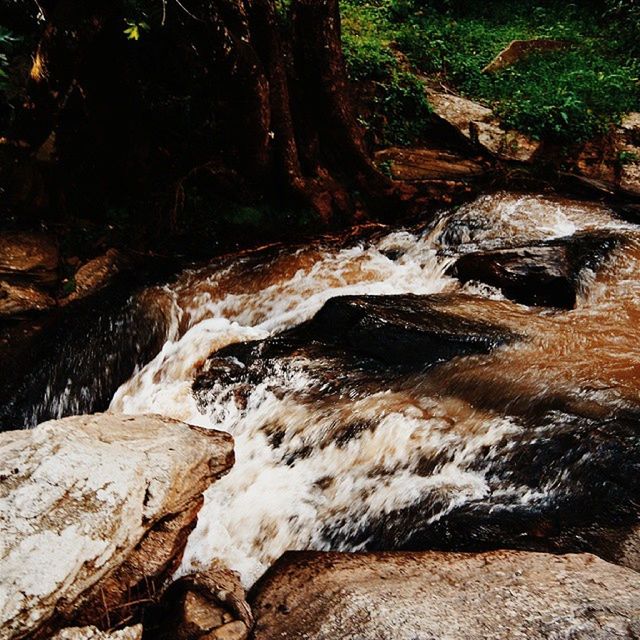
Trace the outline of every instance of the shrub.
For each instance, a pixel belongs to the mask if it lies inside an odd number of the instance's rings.
[[[384,139],[388,144],[409,145],[420,139],[424,135],[431,112],[431,108],[426,97],[425,88],[423,82],[413,74],[408,72],[397,71],[392,74],[391,78],[383,87],[383,95],[381,99],[381,110],[385,118]]]
[[[391,50],[376,37],[369,35],[361,36],[354,34],[346,33],[343,38],[343,48],[347,69],[350,77],[355,81],[376,80],[383,80],[389,77],[396,66],[396,61]]]
[[[584,141],[606,131],[621,115],[637,107],[637,94],[633,78],[628,71],[597,56],[585,56],[583,51],[578,50],[559,54],[533,56],[494,75],[490,83],[477,88],[480,94],[495,103],[495,108],[505,125],[530,134],[537,138],[553,139],[561,142]]]
[[[384,0],[376,2],[352,2],[343,3],[343,47],[347,69],[351,79],[357,82],[368,83],[373,87],[373,115],[368,125],[374,129],[378,140],[387,144],[407,145],[416,142],[424,132],[430,110],[423,84],[415,74],[402,69],[391,46],[396,34],[391,18],[391,12],[395,2]]]

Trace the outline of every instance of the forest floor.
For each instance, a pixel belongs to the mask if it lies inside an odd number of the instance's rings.
[[[439,10],[411,0],[342,0],[344,50],[350,75],[357,83],[374,83],[376,87],[367,124],[375,129],[378,141],[383,144],[406,145],[415,143],[423,135],[424,112],[429,109],[419,85],[426,79],[431,84],[444,85],[462,95],[481,102],[493,109],[506,127],[526,133],[535,139],[549,140],[562,144],[588,140],[603,133],[625,113],[638,110],[640,102],[640,60],[635,39],[622,18],[607,14],[587,3],[544,2],[538,1],[471,3],[442,2],[444,8]],[[511,65],[491,73],[482,71],[513,40],[554,39],[565,45],[561,49],[527,56]]]

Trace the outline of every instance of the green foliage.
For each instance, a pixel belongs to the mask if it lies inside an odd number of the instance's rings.
[[[619,152],[617,160],[619,165],[624,165],[640,163],[640,157],[637,153],[630,151],[623,151],[625,150]]]
[[[503,70],[476,86],[476,93],[495,104],[496,111],[506,125],[540,138],[553,139],[562,142],[583,141],[607,131],[612,122],[618,121],[621,115],[637,107],[638,96],[633,78],[627,70],[597,55],[585,56],[583,51],[577,50],[564,53],[532,56],[518,64]]]
[[[381,111],[384,116],[386,124],[384,132],[385,141],[391,144],[409,145],[422,136],[431,113],[431,109],[426,97],[424,83],[413,74],[403,71],[394,71],[389,81],[382,86],[384,90],[380,101]]]
[[[8,87],[9,76],[10,56],[16,44],[20,39],[11,32],[11,31],[1,26],[0,27],[0,90],[4,90]]]
[[[493,108],[506,126],[520,130],[535,137],[565,142],[585,140],[603,132],[625,112],[640,108],[640,63],[634,47],[639,47],[640,0],[596,0],[580,5],[549,0],[522,0],[516,3],[505,0],[472,3],[452,0],[342,0],[350,74],[356,79],[379,78],[388,66],[389,57],[398,51],[405,55],[412,67],[432,79],[452,86],[464,95],[484,102]],[[482,70],[511,40],[542,38],[566,39],[574,44],[565,51],[531,56],[497,73],[483,75]],[[390,137],[403,141],[411,127],[409,122],[403,122],[400,133],[391,125]],[[389,89],[382,103],[389,110],[388,101],[400,94]],[[398,109],[401,123],[410,110],[401,105]],[[387,72],[386,83],[394,76]],[[362,35],[362,43],[353,42]]]
[[[396,67],[396,60],[388,46],[375,36],[369,34],[361,36],[351,33],[345,33],[343,40],[343,48],[347,69],[350,77],[356,81],[376,80],[383,81],[387,79]]]
[[[376,129],[379,139],[387,144],[409,145],[419,139],[423,133],[427,120],[431,111],[427,100],[423,83],[416,75],[402,68],[391,46],[394,33],[389,25],[387,8],[384,3],[352,3],[344,6],[343,19],[345,26],[343,33],[343,47],[347,69],[351,79],[357,82],[368,82],[374,85],[373,109],[374,113],[367,125]]]

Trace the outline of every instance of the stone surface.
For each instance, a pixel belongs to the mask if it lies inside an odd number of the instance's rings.
[[[392,147],[376,153],[376,162],[381,163],[388,163],[393,179],[411,182],[416,182],[436,180],[465,180],[474,179],[486,175],[490,169],[489,165],[481,160],[465,157],[451,152],[434,149],[405,149]]]
[[[215,560],[207,570],[187,575],[179,579],[168,588],[161,601],[150,625],[158,638],[169,640],[195,640],[204,636],[211,638],[231,638],[237,636],[229,635],[233,629],[239,629],[238,622],[246,634],[253,623],[252,613],[246,601],[246,595],[238,575],[219,562]],[[219,631],[224,627],[226,631]]]
[[[106,253],[93,259],[81,266],[75,274],[73,278],[75,285],[75,289],[64,301],[68,302],[88,296],[106,286],[114,276],[120,271],[125,261],[124,257],[117,249],[109,249]]]
[[[489,553],[467,554],[435,552],[356,554],[293,552],[285,554],[257,585],[251,599],[256,622],[254,640],[306,639],[413,640],[417,639],[444,640],[489,639],[493,640],[569,638],[573,640],[635,638],[640,632],[640,575],[631,570],[614,566],[588,554],[559,556],[537,553],[498,551]]]
[[[13,284],[0,280],[0,316],[7,316],[42,311],[50,308],[55,305],[55,301],[52,297],[35,287],[29,285]]]
[[[554,39],[539,38],[530,40],[514,40],[494,58],[495,59],[482,70],[486,73],[494,72],[512,65],[535,53],[548,53],[565,49],[571,44],[567,41]]]
[[[469,125],[474,142],[498,157],[503,159],[522,162],[531,162],[541,146],[540,142],[532,139],[524,134],[513,130],[505,131],[496,120],[491,122],[473,122]]]
[[[471,123],[478,122],[488,122],[494,119],[494,115],[491,109],[472,101],[462,97],[433,91],[428,91],[428,98],[435,114],[440,118],[455,128],[464,136],[471,141],[473,137],[470,129]]]
[[[61,630],[52,636],[51,640],[141,640],[143,629],[141,624],[137,624],[126,628],[110,632],[101,631],[96,626],[80,627],[72,627]]]
[[[210,633],[204,636],[203,640],[246,640],[249,634],[249,630],[243,622],[239,621],[232,621],[216,629]]]
[[[175,567],[201,504],[201,493],[233,464],[232,438],[226,434],[191,427],[159,416],[131,416],[100,414],[47,422],[32,430],[4,432],[0,439],[0,639],[43,636],[62,626],[95,624],[97,618],[106,617],[112,624],[123,604],[136,595],[137,584],[151,573],[160,576]]]
[[[622,240],[617,235],[602,234],[576,234],[566,238],[536,243],[526,247],[488,250],[468,253],[461,256],[449,271],[463,282],[479,281],[500,289],[505,296],[521,304],[569,309],[574,308],[580,283],[580,275],[584,268],[595,269]]]
[[[631,145],[640,146],[640,113],[636,112],[626,114],[622,119],[620,129],[621,134],[625,142]]]
[[[38,281],[49,282],[55,281],[57,276],[55,272],[58,266],[59,258],[58,250],[54,241],[44,234],[32,233],[1,233],[0,238],[0,276],[6,275],[11,276],[26,276]]]
[[[531,162],[541,147],[541,143],[533,140],[518,132],[504,130],[491,109],[462,97],[428,90],[428,99],[437,118],[442,122],[453,128],[469,142],[502,159],[523,162]]]
[[[626,163],[622,165],[620,173],[620,181],[619,188],[624,193],[636,197],[640,197],[640,148],[634,148],[634,156],[638,159]]]

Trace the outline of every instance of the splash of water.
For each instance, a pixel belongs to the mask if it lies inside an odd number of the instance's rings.
[[[630,230],[603,208],[536,197],[500,194],[484,197],[453,214],[444,215],[426,231],[388,231],[341,249],[322,243],[261,256],[243,256],[234,261],[184,273],[173,286],[155,291],[166,300],[171,317],[170,336],[159,355],[116,392],[110,409],[130,413],[159,413],[206,427],[226,430],[234,435],[237,461],[233,470],[207,491],[197,527],[188,542],[181,572],[207,564],[214,557],[223,558],[250,585],[284,550],[293,548],[362,547],[367,542],[349,543],[353,533],[394,511],[429,499],[434,506],[431,518],[438,519],[462,502],[480,499],[490,491],[486,469],[477,459],[496,455],[498,443],[523,431],[518,421],[447,394],[430,395],[409,390],[382,390],[357,399],[350,396],[307,402],[296,393],[311,387],[311,364],[301,359],[273,373],[252,389],[244,404],[238,404],[231,389],[219,384],[210,391],[206,405],[198,407],[190,389],[195,372],[211,352],[236,342],[261,339],[307,320],[332,296],[359,294],[429,294],[460,289],[460,284],[445,273],[453,258],[440,252],[444,248],[464,251],[480,247],[507,246],[571,234],[581,230],[605,229]],[[573,367],[548,364],[544,375],[535,376],[529,363],[548,348],[558,361],[567,349],[567,335],[577,323],[586,336],[585,317],[624,291],[636,314],[638,306],[624,284],[633,281],[640,259],[640,250],[630,267],[628,254],[614,261],[605,274],[587,280],[578,310],[550,319],[554,329],[566,342],[550,340],[549,314],[505,302],[499,292],[473,283],[464,288],[477,296],[477,305],[462,312],[485,315],[520,331],[524,322],[539,338],[515,349],[501,350],[468,368],[487,379],[487,362],[495,362],[489,371],[498,386],[501,373],[512,378],[518,366],[528,384],[556,384]],[[506,486],[500,489],[524,502],[543,498],[549,487],[536,497],[528,487]],[[365,425],[356,438],[344,442],[334,436],[344,424]],[[423,460],[437,460],[444,450],[448,456],[425,473],[422,469]]]

